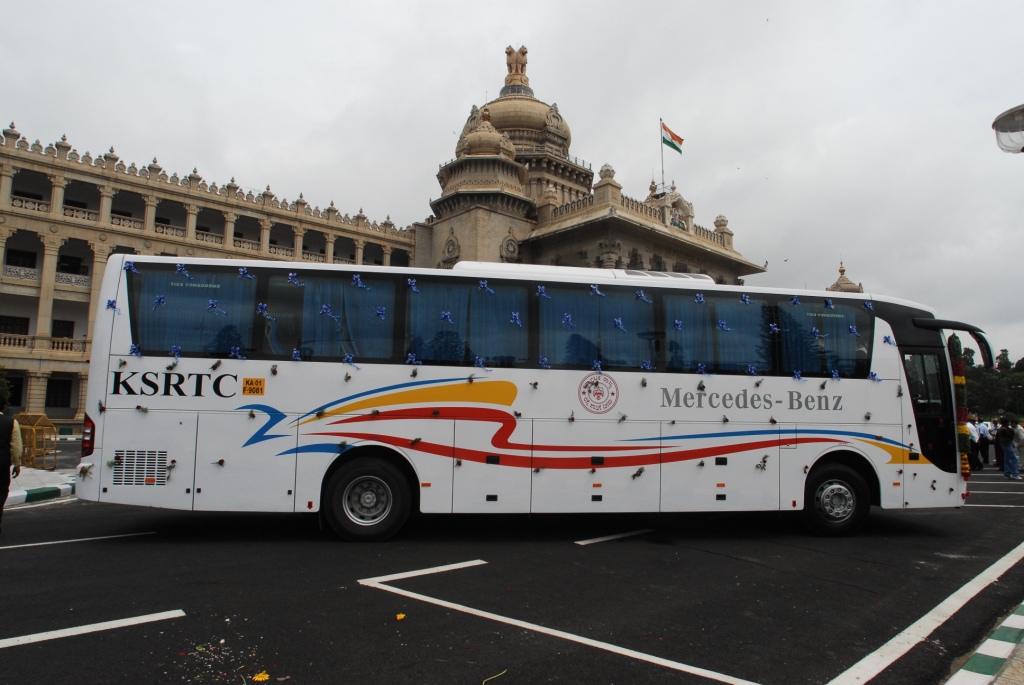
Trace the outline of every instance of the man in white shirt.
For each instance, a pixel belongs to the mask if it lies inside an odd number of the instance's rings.
[[[989,465],[989,447],[992,437],[990,429],[986,421],[980,421],[976,424],[979,435],[978,446],[979,444],[979,456],[980,460],[983,465]]]
[[[970,437],[970,444],[969,463],[971,471],[982,471],[982,465],[979,456],[979,432],[974,418],[970,418],[967,423]]]

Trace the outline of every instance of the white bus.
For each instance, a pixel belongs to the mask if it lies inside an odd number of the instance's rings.
[[[970,475],[957,450],[952,378],[943,330],[971,331],[990,365],[991,350],[977,328],[943,320],[920,306],[875,296],[717,285],[706,275],[473,263],[442,270],[113,255],[104,275],[88,383],[83,452],[76,485],[77,497],[94,501],[202,511],[319,512],[340,536],[355,540],[383,540],[399,530],[411,512],[452,513],[802,511],[811,529],[826,534],[852,533],[875,505],[885,508],[961,507]]]

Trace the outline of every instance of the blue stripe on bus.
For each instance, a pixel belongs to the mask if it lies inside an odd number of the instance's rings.
[[[339,448],[339,444],[335,443],[321,443],[306,445],[286,450],[279,453],[274,456],[296,455],[304,453],[318,453],[339,454],[344,451]]]
[[[781,429],[760,430],[692,434],[630,439],[625,441],[683,440],[696,439],[741,437],[778,435],[781,433]],[[786,430],[784,435],[828,435],[852,437],[877,441],[899,447],[909,447],[897,441],[874,434],[850,431],[811,429],[800,429],[793,431]]]

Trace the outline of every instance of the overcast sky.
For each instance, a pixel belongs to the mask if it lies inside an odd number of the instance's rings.
[[[769,264],[767,274],[747,278],[748,285],[822,288],[835,281],[840,260],[866,291],[920,302],[936,309],[939,317],[974,323],[986,330],[995,350],[1008,347],[1012,361],[1024,355],[1024,233],[1024,156],[1002,153],[990,127],[997,114],[1024,103],[1018,1],[993,2],[568,2],[181,2],[32,1],[7,9],[0,56],[5,72],[0,117],[44,145],[65,135],[80,153],[115,150],[126,163],[148,164],[155,156],[168,173],[188,174],[195,166],[208,182],[241,184],[324,207],[333,200],[340,211],[407,225],[430,215],[429,200],[438,197],[437,166],[450,160],[469,109],[496,97],[506,74],[504,48],[528,46],[528,78],[538,100],[556,104],[572,130],[571,154],[598,168],[609,162],[625,194],[641,200],[662,171],[658,117],[685,139],[682,156],[665,148],[665,176],[694,207],[697,223],[710,228],[719,213],[728,217],[736,249],[752,262]]]

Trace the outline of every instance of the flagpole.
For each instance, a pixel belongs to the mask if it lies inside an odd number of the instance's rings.
[[[659,146],[661,150],[661,167],[662,189],[663,190],[665,185],[664,182],[664,148],[665,146],[663,140],[663,120],[659,117]]]

